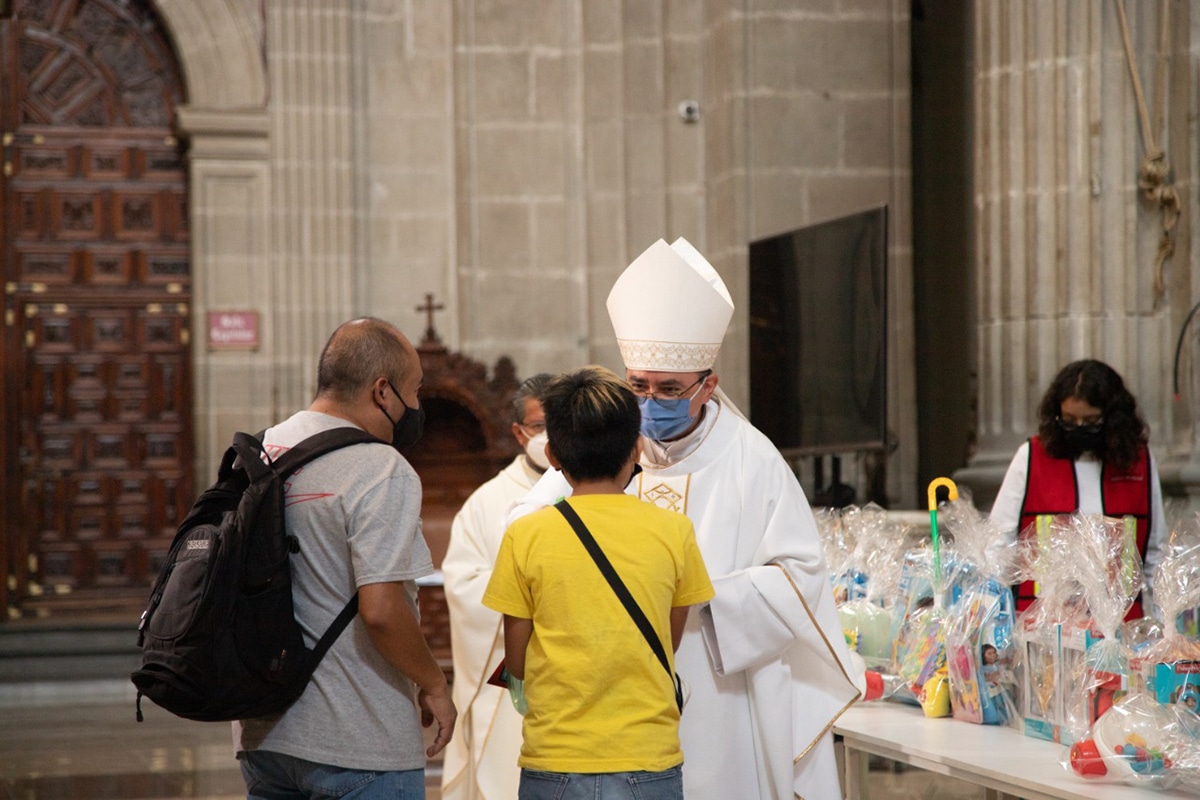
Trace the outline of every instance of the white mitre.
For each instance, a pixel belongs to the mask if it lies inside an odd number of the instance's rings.
[[[712,368],[734,310],[729,292],[715,269],[690,243],[681,237],[670,245],[660,239],[648,248],[625,269],[614,285],[607,299],[607,308],[626,369],[672,372],[698,372]]]

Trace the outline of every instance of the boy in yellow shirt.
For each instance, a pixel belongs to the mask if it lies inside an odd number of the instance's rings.
[[[682,754],[678,737],[679,711],[673,678],[673,657],[691,606],[712,599],[713,590],[687,516],[656,507],[624,493],[641,455],[640,414],[636,397],[626,383],[607,369],[593,366],[555,378],[547,387],[543,398],[550,464],[562,470],[573,488],[568,511],[549,506],[515,521],[506,532],[482,603],[504,614],[506,668],[512,677],[523,678],[528,710],[524,719],[519,800],[539,800],[568,796],[653,800],[682,800]],[[671,665],[669,674],[564,515],[572,510],[578,515],[649,622]]]

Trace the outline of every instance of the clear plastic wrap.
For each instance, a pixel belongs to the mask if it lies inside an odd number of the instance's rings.
[[[1200,644],[1179,632],[1178,620],[1182,612],[1200,604],[1200,545],[1192,545],[1184,549],[1171,548],[1161,559],[1154,576],[1154,599],[1163,622],[1162,639],[1153,643],[1138,654],[1146,690],[1160,703],[1182,704],[1194,713],[1200,712]]]
[[[972,582],[951,611],[946,627],[945,644],[953,714],[956,719],[979,724],[1001,724],[1015,726],[1019,724],[1014,698],[1016,693],[1014,673],[1011,668],[1016,652],[1015,640],[1012,634],[1012,593],[1009,587],[990,579]]]
[[[931,523],[931,538],[918,549],[910,549],[905,553],[899,585],[900,595],[893,616],[893,662],[896,672],[906,683],[911,696],[931,718],[950,714],[950,688],[946,663],[945,638],[951,592],[949,576],[955,574],[962,565],[952,547],[953,537],[943,537],[939,531],[936,489],[946,487],[951,503],[959,498],[957,487],[950,478],[936,478],[930,483],[928,492]]]
[[[1011,667],[1016,655],[1016,643],[1013,635],[1014,603],[1008,582],[1011,577],[1011,551],[991,549],[989,544],[999,536],[985,516],[979,513],[967,498],[942,505],[940,512],[944,526],[953,533],[953,554],[948,582],[953,600],[948,612],[945,629],[945,647],[951,706],[954,718],[974,723],[1020,725],[1015,703],[1015,678]]]
[[[1132,518],[1117,519],[1096,515],[1076,514],[1069,518],[1073,577],[1080,587],[1091,616],[1091,627],[1082,660],[1064,671],[1069,681],[1064,699],[1065,724],[1072,741],[1087,736],[1093,724],[1128,686],[1130,649],[1117,632],[1142,587],[1142,565],[1136,542],[1136,527]]]
[[[1067,698],[1071,696],[1071,682],[1069,678],[1080,665],[1092,630],[1091,618],[1079,584],[1072,568],[1071,524],[1068,517],[1039,516],[1033,537],[1021,537],[1013,546],[1017,553],[1017,579],[1038,581],[1039,596],[1018,616],[1015,628],[1018,645],[1014,668],[1018,689],[1017,704],[1023,719],[1023,729],[1026,735],[1060,742],[1065,729]]]
[[[1149,691],[1146,681],[1145,654],[1151,646],[1162,639],[1163,635],[1162,625],[1153,617],[1149,616],[1123,622],[1118,629],[1118,636],[1129,649],[1129,666],[1128,687],[1129,693],[1145,692]]]
[[[846,573],[862,577],[855,582],[856,595],[838,606],[839,617],[848,645],[862,656],[867,668],[886,671],[891,663],[891,599],[895,597],[899,577],[906,526],[889,521],[885,510],[873,503],[861,508],[848,509],[843,515],[843,524],[856,544],[846,563]]]
[[[841,510],[834,508],[818,508],[813,510],[818,532],[822,542],[823,550],[836,604],[840,604],[847,599],[846,578],[847,563],[853,549],[853,542],[848,540],[846,529],[843,523]]]
[[[1200,787],[1196,783],[1200,761],[1200,717],[1174,706],[1158,703],[1142,692],[1120,699],[1097,720],[1089,736],[1076,741],[1066,753],[1062,764],[1077,775],[1092,781],[1129,783],[1148,788],[1181,788],[1193,791]]]

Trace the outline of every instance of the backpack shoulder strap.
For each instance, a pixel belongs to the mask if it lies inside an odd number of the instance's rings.
[[[359,428],[348,426],[340,426],[315,434],[291,447],[276,459],[264,461],[265,450],[262,440],[263,431],[256,435],[241,432],[235,433],[232,448],[239,456],[241,465],[245,467],[255,481],[273,469],[280,477],[285,477],[316,458],[346,446],[363,443],[384,443],[379,438]]]
[[[312,460],[340,448],[361,443],[383,443],[379,438],[357,427],[340,426],[316,434],[298,443],[273,461],[264,462],[265,451],[262,440],[265,430],[253,435],[242,432],[235,433],[231,451],[236,451],[240,463],[245,466],[252,479],[256,480],[273,470],[283,479]],[[308,657],[306,672],[310,676],[325,654],[357,613],[359,597],[356,591],[314,646]]]
[[[278,473],[285,477],[314,459],[333,451],[351,445],[365,443],[387,444],[377,437],[359,428],[347,426],[341,426],[321,432],[306,439],[281,454],[274,464]]]

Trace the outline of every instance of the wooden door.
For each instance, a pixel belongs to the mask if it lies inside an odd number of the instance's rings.
[[[2,412],[5,461],[0,472],[0,495],[4,508],[0,564],[6,577],[5,611],[8,619],[140,607],[177,523],[193,496],[190,350],[189,345],[190,265],[186,173],[180,147],[172,135],[173,111],[183,97],[180,74],[162,29],[145,0],[9,0],[11,15],[0,20],[0,127],[3,131],[3,174],[0,178],[0,243],[5,294]]]

